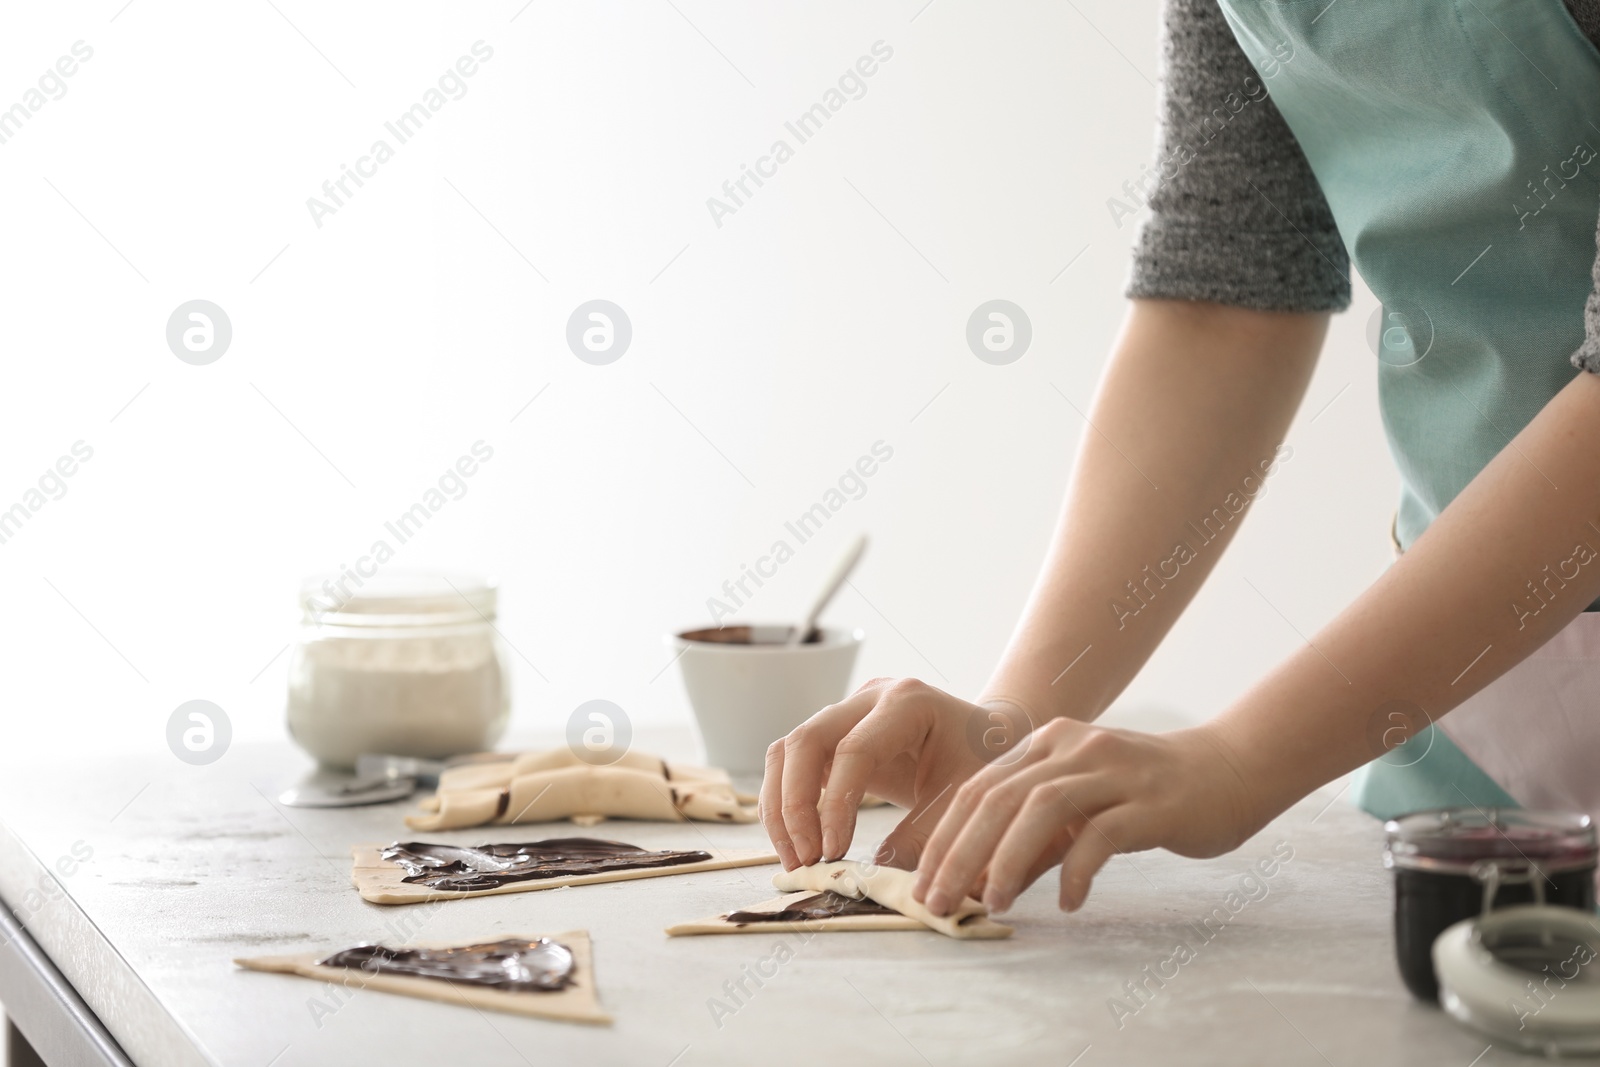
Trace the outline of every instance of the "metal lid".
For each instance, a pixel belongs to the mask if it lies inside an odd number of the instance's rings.
[[[1599,850],[1593,822],[1588,814],[1517,809],[1468,807],[1422,812],[1387,821],[1383,863],[1389,868],[1432,871],[1441,873],[1472,874],[1490,863],[1505,873],[1523,873],[1535,866],[1547,874],[1595,867]]]

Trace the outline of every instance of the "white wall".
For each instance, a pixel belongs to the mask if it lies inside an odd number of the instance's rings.
[[[646,725],[687,716],[660,635],[704,618],[707,601],[879,439],[894,456],[749,605],[758,618],[792,618],[852,534],[871,531],[868,559],[830,617],[869,631],[859,676],[913,674],[971,696],[1000,653],[1049,534],[1082,423],[1063,396],[1085,409],[1120,317],[1131,224],[1115,227],[1104,203],[1149,157],[1155,101],[1157,6],[1113,1],[722,4],[691,0],[570,5],[256,4],[108,0],[93,4],[12,6],[0,32],[0,107],[9,106],[80,39],[94,54],[0,151],[5,388],[0,389],[0,508],[17,501],[79,439],[95,454],[0,552],[5,756],[81,748],[160,751],[170,710],[197,696],[227,709],[238,740],[282,736],[283,647],[293,632],[298,578],[356,558],[477,439],[495,456],[393,564],[475,567],[502,578],[504,632],[544,679],[513,653],[517,728],[556,728],[583,699],[609,697]],[[1395,481],[1378,426],[1365,292],[1337,325],[1282,471],[1209,586],[1124,702],[1181,720],[1210,715],[1330,616],[1383,566]],[[494,50],[466,87],[318,229],[305,204],[480,39]],[[705,202],[774,140],[880,39],[893,58],[737,212],[715,224]],[[632,348],[610,367],[580,363],[563,343],[567,315],[596,296],[624,306],[635,328]],[[1031,351],[1005,368],[980,363],[963,340],[972,309],[997,296],[1024,306],[1035,329]],[[218,302],[235,328],[231,349],[209,367],[180,363],[164,343],[167,316],[193,297]]]

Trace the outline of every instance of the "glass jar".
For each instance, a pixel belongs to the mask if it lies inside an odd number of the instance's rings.
[[[1533,903],[1565,906],[1591,912],[1595,908],[1596,831],[1588,814],[1495,808],[1456,808],[1412,814],[1387,822],[1383,864],[1395,873],[1395,939],[1400,972],[1408,989],[1421,1000],[1436,1001],[1440,992],[1432,955],[1435,940],[1449,927],[1501,907]]]
[[[476,577],[419,573],[381,574],[358,582],[348,574],[308,579],[301,589],[302,622],[290,655],[287,710],[288,726],[292,739],[327,768],[352,769],[361,753],[378,753],[436,759],[489,749],[504,732],[509,716],[509,686],[495,620],[498,593],[495,584]]]

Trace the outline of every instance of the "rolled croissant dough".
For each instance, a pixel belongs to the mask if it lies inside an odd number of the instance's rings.
[[[712,859],[663,867],[612,871],[509,883],[489,889],[473,891],[451,891],[404,883],[407,871],[398,864],[381,859],[381,844],[353,845],[352,883],[366,901],[386,905],[410,904],[436,900],[453,900],[671,875],[775,863],[779,860],[775,853],[759,850],[699,849],[711,854]]]
[[[504,759],[477,762],[451,768],[442,773],[436,794],[420,801],[421,813],[406,817],[406,825],[414,830],[428,831],[573,818],[587,825],[604,816],[671,821],[695,820],[746,823],[757,821],[755,798],[738,792],[723,770],[672,763],[641,752],[627,752],[612,764],[600,766],[588,764],[566,749],[506,755]]]
[[[935,916],[912,896],[914,872],[848,861],[814,864],[774,875],[773,884],[788,895],[742,910],[774,912],[807,895],[828,890],[855,899],[865,897],[901,913],[896,916],[867,915],[843,916],[795,922],[767,922],[740,924],[728,921],[726,914],[670,927],[666,932],[671,935],[722,933],[758,933],[768,930],[896,930],[930,928],[955,939],[995,939],[1009,937],[1014,928],[989,920],[986,908],[976,900],[965,898],[950,917]]]
[[[902,915],[845,915],[798,921],[770,921],[740,924],[732,922],[724,914],[667,927],[665,932],[670,936],[742,933],[757,934],[775,932],[926,930],[926,926],[915,919]],[[794,903],[815,895],[811,890],[802,890],[739,909],[743,911],[769,913],[781,911]]]
[[[594,980],[592,947],[586,930],[547,935],[495,934],[484,940],[500,940],[509,936],[534,940],[543,935],[568,947],[575,957],[572,983],[560,991],[513,992],[433,978],[408,975],[372,973],[356,968],[328,967],[315,963],[335,951],[236,959],[232,962],[247,970],[295,975],[338,985],[352,990],[369,989],[485,1010],[568,1021],[609,1025],[613,1019],[600,1008]],[[417,947],[452,948],[454,943],[434,943]]]
[[[817,892],[827,890],[858,899],[864,896],[895,910],[951,937],[964,939],[1006,937],[1012,933],[1012,928],[988,921],[986,907],[972,898],[963,898],[952,915],[938,918],[912,896],[915,873],[886,866],[848,861],[838,861],[813,865],[777,873],[773,880],[775,887],[784,890],[808,889]]]

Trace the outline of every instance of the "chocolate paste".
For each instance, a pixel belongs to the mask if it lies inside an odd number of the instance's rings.
[[[726,920],[737,925],[764,922],[795,922],[816,920],[849,915],[897,915],[902,914],[867,898],[856,899],[830,891],[824,891],[796,901],[779,911],[773,912],[749,911],[734,911],[725,916]]]
[[[709,643],[743,645],[780,645],[784,643],[785,637],[764,641],[756,641],[754,628],[748,625],[728,625],[720,627],[684,632],[678,635],[682,640]],[[821,641],[821,631],[814,627],[807,634],[804,644],[815,644]],[[781,627],[769,629],[777,629],[781,632]]]
[[[317,962],[321,966],[359,969],[371,974],[382,973],[414,976],[488,987],[509,992],[551,992],[565,988],[573,981],[574,957],[569,948],[545,937],[535,941],[509,940],[466,946],[434,949],[414,948],[391,949],[381,945],[362,945],[345,949]]]
[[[703,851],[649,851],[630,844],[587,838],[561,838],[534,842],[491,844],[470,847],[416,842],[393,843],[382,850],[381,858],[398,864],[409,873],[401,881],[435,889],[466,892],[481,891],[516,882],[679,865],[710,860],[713,856]]]

